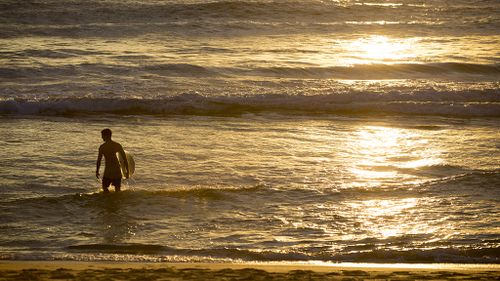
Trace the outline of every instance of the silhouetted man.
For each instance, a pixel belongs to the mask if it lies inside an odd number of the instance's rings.
[[[120,191],[121,184],[122,174],[119,161],[116,153],[120,153],[121,157],[126,160],[124,161],[126,170],[125,174],[125,178],[129,179],[129,171],[128,162],[124,150],[120,144],[111,140],[112,132],[110,129],[105,129],[101,131],[101,135],[104,142],[99,148],[99,152],[96,165],[96,177],[99,178],[100,177],[99,170],[101,165],[102,155],[105,159],[105,165],[104,174],[102,180],[102,188],[105,193],[109,192],[109,187],[111,184],[115,187],[115,191]]]

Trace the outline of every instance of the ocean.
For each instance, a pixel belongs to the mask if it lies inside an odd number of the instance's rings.
[[[500,263],[500,3],[495,0],[322,0],[215,0],[211,1],[183,0],[50,0],[28,1],[0,0],[0,260],[152,261],[191,262],[317,262],[436,263]],[[94,171],[103,128],[113,129],[113,139],[135,156],[136,170],[119,193],[103,194]]]

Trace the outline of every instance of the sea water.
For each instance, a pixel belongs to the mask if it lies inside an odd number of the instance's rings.
[[[500,239],[500,89],[498,1],[300,1],[79,1],[1,1],[0,10],[0,259],[161,261],[270,261],[498,263]],[[136,171],[132,179],[124,181],[123,192],[103,195],[95,175],[95,162],[102,128],[112,128],[114,139],[135,156]]]

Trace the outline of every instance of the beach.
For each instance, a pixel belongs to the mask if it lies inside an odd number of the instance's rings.
[[[500,27],[499,0],[45,0],[27,1],[1,0],[0,9],[0,279],[136,280],[198,280],[342,280],[377,279],[382,280],[497,279],[500,260]],[[135,171],[129,179],[124,172],[121,181],[114,150],[102,154],[101,145],[115,141],[135,160]],[[113,178],[109,193],[105,193],[101,179],[107,175]],[[121,192],[112,187],[120,182]]]
[[[13,262],[4,261],[0,263],[0,280],[159,280],[298,280],[403,280],[500,280],[499,265],[481,265],[411,264],[327,264],[267,263],[234,263],[230,264],[220,263],[137,263],[111,262],[32,261],[17,261]]]

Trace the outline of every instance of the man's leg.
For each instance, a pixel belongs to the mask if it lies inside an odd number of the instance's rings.
[[[115,192],[117,192],[121,190],[121,178],[117,179],[115,179],[113,180],[113,184],[115,188]]]
[[[104,176],[102,180],[102,184],[103,192],[105,193],[109,193],[109,191],[108,187],[109,187],[111,183],[111,179],[105,177]]]

